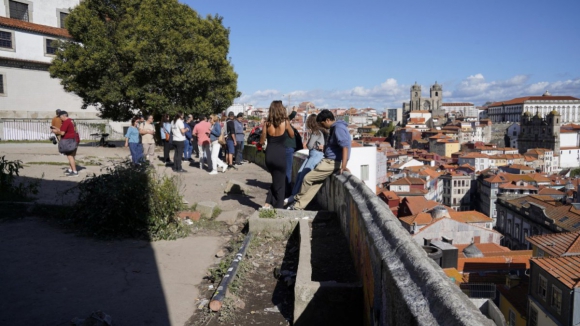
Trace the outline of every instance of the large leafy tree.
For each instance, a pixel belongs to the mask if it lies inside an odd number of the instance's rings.
[[[65,90],[79,95],[83,100],[83,109],[92,104],[99,109],[102,117],[119,121],[126,120],[137,112],[157,114],[180,112],[206,114],[222,111],[241,95],[237,90],[237,75],[227,57],[229,46],[229,30],[223,26],[221,16],[200,17],[195,11],[175,0],[85,0],[71,11],[66,21],[66,26],[73,39],[69,41],[59,42],[59,49],[50,68],[51,77],[60,79]]]

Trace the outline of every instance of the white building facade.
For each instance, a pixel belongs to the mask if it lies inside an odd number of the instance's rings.
[[[532,116],[538,113],[542,117],[547,115],[552,111],[556,111],[562,116],[562,123],[580,122],[580,99],[570,96],[552,96],[549,92],[545,92],[542,96],[532,96],[517,98],[509,100],[490,104],[487,109],[487,116],[493,123],[510,122],[520,122],[522,115],[526,112],[530,112]]]

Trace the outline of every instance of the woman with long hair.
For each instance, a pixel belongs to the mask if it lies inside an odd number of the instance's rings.
[[[272,183],[269,190],[265,204],[263,208],[267,209],[272,208],[283,208],[284,204],[286,165],[285,152],[286,152],[285,143],[286,137],[294,138],[294,133],[290,125],[286,111],[281,101],[273,101],[270,106],[269,110],[268,119],[262,127],[262,134],[259,142],[263,145],[267,139],[268,144],[266,150],[265,160],[266,166],[272,177]]]
[[[309,132],[307,147],[309,150],[309,156],[303,163],[298,172],[294,186],[291,194],[285,199],[284,204],[286,205],[294,202],[294,196],[299,192],[305,175],[314,169],[323,158],[324,156],[323,151],[327,134],[325,130],[321,128],[316,119],[316,114],[312,114],[307,118],[306,125]]]
[[[182,168],[182,159],[184,148],[184,143],[186,139],[185,135],[186,129],[184,125],[183,116],[183,112],[178,112],[174,117],[171,125],[171,129],[173,138],[173,144],[175,148],[174,157],[174,162],[173,171],[181,173],[188,172]]]
[[[209,173],[213,175],[218,174],[218,168],[220,167],[222,168],[222,172],[226,172],[227,168],[227,164],[219,159],[219,153],[221,150],[221,146],[218,141],[220,134],[221,136],[222,130],[221,125],[218,116],[213,113],[210,117],[211,129],[210,133],[211,149],[211,153],[212,171]]]
[[[169,156],[172,145],[171,138],[171,122],[169,114],[163,114],[161,124],[160,130],[160,134],[163,145],[163,149],[164,153],[163,160],[164,163],[171,163]],[[167,138],[166,134],[169,135]]]

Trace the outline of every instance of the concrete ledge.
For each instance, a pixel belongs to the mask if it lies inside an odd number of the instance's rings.
[[[319,213],[314,211],[294,211],[278,209],[275,209],[276,214],[276,218],[260,218],[260,211],[254,212],[249,218],[249,231],[255,234],[263,231],[275,236],[282,236],[293,231],[300,220],[307,216],[310,221]]]
[[[362,323],[361,316],[361,306],[362,292],[361,285],[357,283],[317,282],[312,281],[311,246],[311,232],[308,220],[300,220],[298,225],[299,229],[300,245],[298,268],[294,292],[295,293],[294,306],[294,325],[298,326],[305,325],[359,325]],[[333,266],[337,269],[341,266]]]

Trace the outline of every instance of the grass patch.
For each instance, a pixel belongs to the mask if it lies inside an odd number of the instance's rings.
[[[25,164],[32,165],[46,165],[63,166],[67,166],[70,164],[67,162],[45,162],[42,161],[38,162],[28,162]]]
[[[43,165],[62,166],[69,166],[69,162],[50,162],[40,161],[38,162],[28,162],[25,164],[30,165]],[[76,160],[76,164],[82,166],[99,166],[103,164],[101,162],[90,160],[92,161]]]
[[[212,214],[211,219],[215,219],[216,218],[221,214],[222,210],[219,206],[216,206],[213,211]]]
[[[274,219],[277,217],[277,213],[276,213],[275,209],[265,209],[260,211],[259,212],[259,218],[263,218]]]

